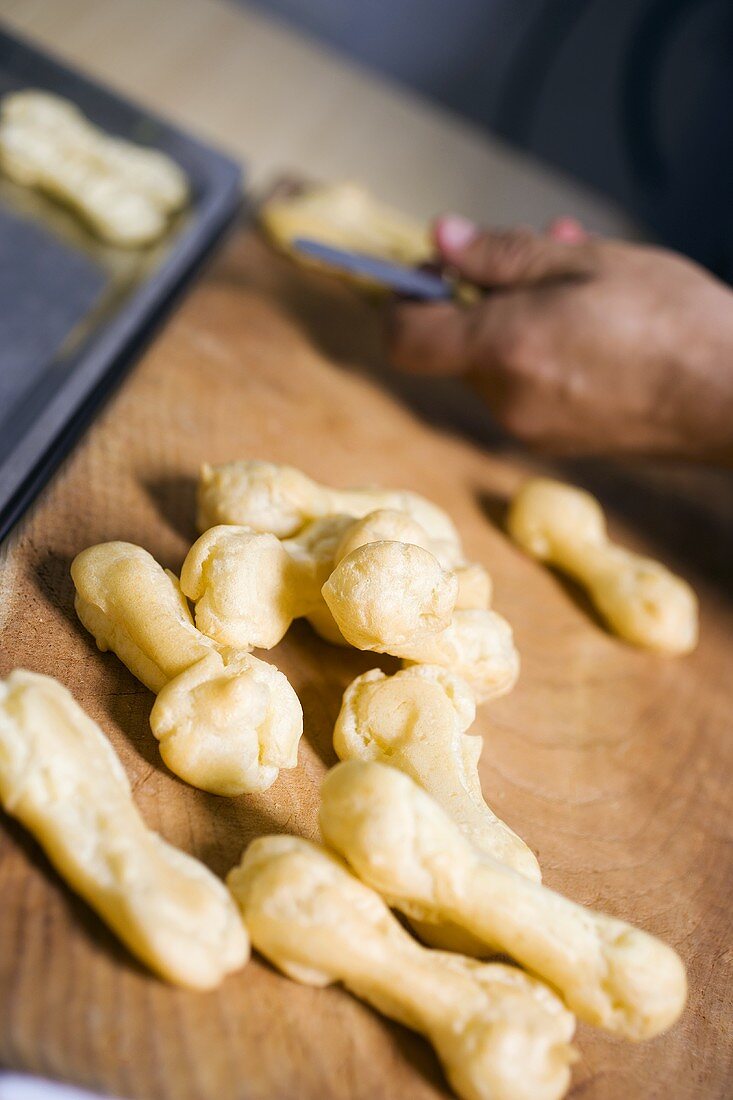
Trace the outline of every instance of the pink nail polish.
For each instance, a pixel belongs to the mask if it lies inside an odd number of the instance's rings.
[[[436,227],[436,234],[438,242],[441,248],[448,252],[460,252],[476,237],[479,231],[475,223],[460,215],[449,214],[440,219]]]
[[[548,228],[548,235],[553,239],[562,243],[577,243],[586,240],[588,235],[584,228],[578,220],[570,216],[563,216],[555,219],[551,222]]]

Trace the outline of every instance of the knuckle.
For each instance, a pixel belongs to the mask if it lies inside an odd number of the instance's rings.
[[[492,243],[487,246],[487,260],[502,278],[510,280],[522,273],[536,248],[536,238],[530,230],[521,227],[501,233]]]

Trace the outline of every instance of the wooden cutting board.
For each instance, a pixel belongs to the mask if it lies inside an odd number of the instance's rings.
[[[82,547],[110,538],[138,542],[175,571],[194,537],[194,482],[200,462],[253,456],[294,464],[320,480],[342,486],[369,482],[416,489],[452,512],[472,557],[485,562],[495,578],[495,604],[512,622],[524,664],[520,683],[511,696],[483,707],[475,728],[486,738],[480,773],[491,806],[538,852],[547,884],[661,935],[680,951],[690,971],[690,1006],[673,1032],[639,1047],[582,1027],[572,1095],[583,1099],[730,1096],[730,929],[731,889],[730,806],[733,621],[730,562],[733,516],[730,479],[714,472],[534,462],[499,438],[478,402],[458,386],[397,378],[382,365],[377,310],[323,275],[304,275],[243,229],[168,326],[6,547],[0,578],[1,673],[19,665],[58,677],[109,735],[133,781],[136,800],[149,824],[223,876],[252,837],[273,830],[315,835],[318,784],[334,759],[330,733],[346,683],[376,663],[374,656],[327,646],[299,623],[269,657],[287,673],[304,703],[305,729],[298,766],[262,795],[225,800],[191,789],[165,770],[147,724],[152,697],[111,654],[100,654],[73,614],[69,562]],[[212,994],[195,994],[168,987],[145,972],[59,880],[34,842],[14,823],[4,818],[0,842],[0,1064],[57,1077],[138,1100],[363,1100],[404,1095],[416,1100],[447,1095],[435,1058],[422,1039],[382,1019],[339,989],[315,990],[290,982],[256,959]],[[579,592],[513,548],[500,528],[505,499],[530,468],[556,471],[597,491],[607,506],[614,535],[665,560],[690,578],[702,598],[702,644],[689,659],[666,659],[634,650],[604,633]]]

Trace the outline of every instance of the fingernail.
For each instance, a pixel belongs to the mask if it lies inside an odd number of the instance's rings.
[[[439,245],[447,251],[460,252],[478,235],[479,229],[472,221],[460,215],[450,214],[442,217],[437,224],[436,233]]]
[[[587,239],[588,234],[579,221],[571,216],[563,216],[554,219],[550,224],[547,231],[549,236],[554,240],[564,243],[577,243]]]

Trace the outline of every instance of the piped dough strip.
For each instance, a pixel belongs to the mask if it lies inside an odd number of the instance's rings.
[[[322,594],[322,588],[342,559],[355,553],[359,557],[372,555],[371,544],[387,542],[394,552],[423,559],[423,570],[411,570],[418,582],[427,571],[427,579],[423,584],[423,605],[430,595],[424,589],[430,582],[431,565],[448,593],[451,607],[488,607],[492,586],[486,571],[475,562],[444,571],[433,551],[435,545],[419,524],[404,513],[382,508],[359,520],[339,513],[308,521],[298,534],[283,540],[242,525],[220,524],[205,531],[190,549],[181,571],[181,589],[194,602],[196,627],[219,644],[241,648],[271,648],[280,641],[295,618],[305,617],[322,637],[335,644],[349,644],[340,631]],[[427,609],[414,600],[401,602],[401,606],[417,608],[413,620],[403,621],[401,640],[413,637],[422,625],[430,628]],[[385,576],[389,566],[377,561]],[[447,627],[450,618],[446,615],[439,621]],[[384,646],[384,624],[378,642]]]
[[[68,100],[44,91],[26,89],[5,96],[0,104],[0,168],[17,184],[39,190],[71,207],[103,239],[117,246],[138,247],[154,242],[165,233],[171,216],[186,205],[189,197],[189,185],[185,174],[172,158],[155,149],[146,148],[107,134],[95,126]]]
[[[396,656],[411,664],[432,664],[448,668],[468,683],[479,701],[505,694],[513,688],[519,673],[519,660],[510,626],[498,612],[485,608],[468,609],[456,607],[459,585],[455,572],[443,568],[434,554],[420,546],[387,541],[358,546],[340,561],[322,588],[323,597],[339,629],[346,640],[357,648]]]
[[[416,665],[389,676],[377,668],[358,676],[346,689],[334,730],[334,749],[341,760],[361,760],[387,764],[407,774],[437,802],[476,847],[529,878],[539,882],[541,875],[537,858],[525,842],[494,814],[483,798],[477,764],[483,747],[482,737],[466,733],[475,719],[476,709],[473,693],[461,679],[439,666]]]
[[[255,840],[245,851],[240,866],[230,872],[227,882],[241,908],[255,947],[291,979],[317,986],[338,982],[387,1016],[425,1035],[431,1042],[456,1093],[465,1100],[555,1100],[566,1092],[574,1052],[570,1045],[575,1019],[543,984],[515,968],[499,964],[482,964],[468,958],[423,948],[405,932],[378,895],[353,876],[339,859],[318,846],[297,837],[271,836]]]
[[[550,479],[536,478],[525,482],[512,500],[506,525],[514,541],[533,557],[566,573],[586,589],[592,601],[613,632],[632,644],[670,654],[687,654],[696,646],[698,638],[698,610],[696,597],[690,586],[659,563],[618,546],[609,540],[603,512],[597,500],[587,492]]]
[[[487,953],[503,952],[556,990],[578,1018],[634,1040],[650,1038],[673,1025],[686,1002],[686,972],[677,954],[663,942],[621,921],[578,905],[519,874],[474,847],[441,808],[408,775],[382,764],[351,761],[335,766],[323,782],[320,824],[325,841],[344,857],[359,877],[412,919],[457,925],[485,944]]]
[[[165,763],[185,781],[216,794],[233,795],[264,790],[271,786],[282,768],[295,767],[302,726],[302,706],[287,679],[277,668],[244,652],[218,648],[195,627],[175,576],[162,568],[145,550],[130,543],[110,542],[88,548],[76,557],[70,569],[77,592],[75,607],[81,621],[94,636],[100,649],[112,649],[134,675],[158,694],[149,719]]]
[[[0,684],[0,799],[6,811],[18,819],[35,836],[60,874],[96,911],[138,958],[168,981],[196,989],[215,988],[227,974],[243,966],[249,954],[248,936],[227,889],[202,863],[170,845],[145,825],[134,803],[128,779],[109,741],[63,686],[51,678],[18,669]]]
[[[256,460],[241,460],[217,466],[203,465],[198,484],[198,527],[201,532],[219,524],[245,525],[255,531],[274,534],[283,539],[298,534],[309,521],[329,516],[344,515],[359,519],[379,509],[391,509],[408,515],[418,523],[451,565],[461,562],[463,557],[459,536],[450,517],[436,505],[411,491],[374,488],[336,489],[320,484],[293,467]]]

